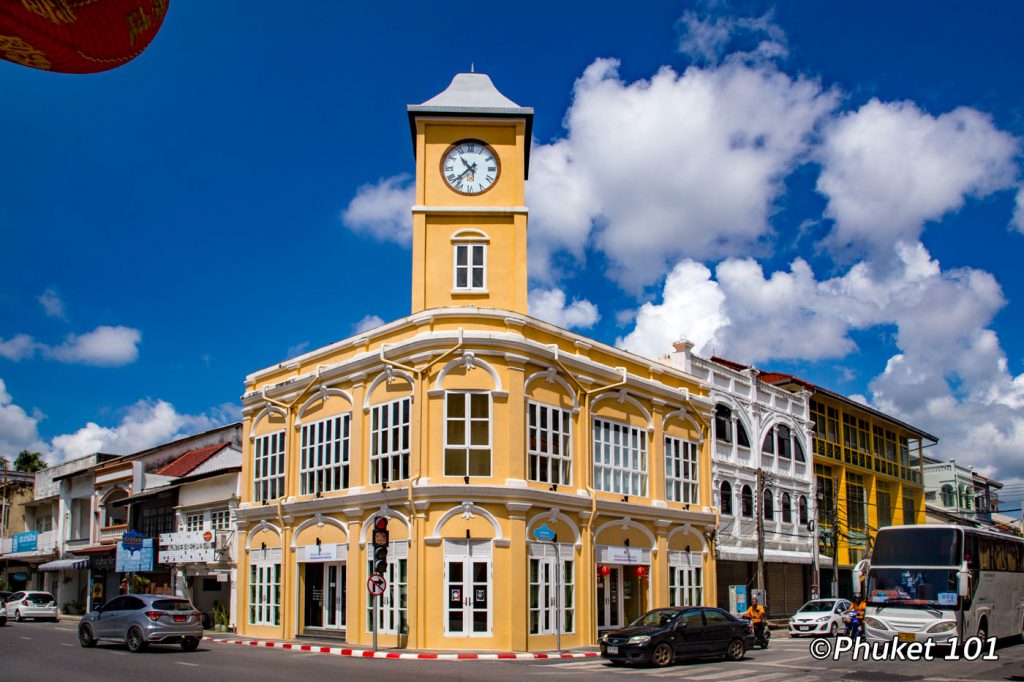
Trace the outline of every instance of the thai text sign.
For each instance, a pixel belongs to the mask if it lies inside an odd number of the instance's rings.
[[[12,553],[35,551],[37,550],[38,540],[38,531],[32,531],[16,534],[12,538]]]
[[[215,533],[209,530],[163,533],[159,536],[160,558],[160,563],[166,564],[189,563],[212,563],[216,561],[215,541]]]
[[[118,543],[116,553],[116,571],[120,573],[131,572],[149,572],[153,570],[153,540],[140,537],[133,537],[127,544],[123,541]]]

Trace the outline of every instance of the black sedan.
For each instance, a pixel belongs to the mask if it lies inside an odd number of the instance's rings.
[[[660,667],[681,659],[694,658],[722,657],[731,660],[740,660],[753,645],[754,639],[749,624],[720,609],[707,607],[655,608],[623,629],[607,632],[600,637],[601,656],[614,664],[633,663],[645,663]]]

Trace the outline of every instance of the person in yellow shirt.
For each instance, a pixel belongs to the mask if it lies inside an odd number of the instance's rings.
[[[853,636],[862,636],[864,629],[864,620],[866,609],[866,602],[860,593],[857,593],[852,601],[851,609],[856,612],[857,618],[856,627]]]
[[[747,610],[743,613],[742,618],[750,620],[753,626],[755,638],[759,639],[763,639],[763,629],[766,623],[766,609],[758,603],[757,597],[752,597],[750,605]]]

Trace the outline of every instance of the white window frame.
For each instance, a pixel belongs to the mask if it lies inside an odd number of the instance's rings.
[[[444,636],[457,637],[493,637],[493,624],[495,608],[493,546],[491,541],[475,539],[455,540],[445,539],[443,558],[444,590],[443,597],[445,605],[443,612]],[[475,594],[464,594],[464,604],[460,608],[463,613],[463,630],[458,632],[449,629],[451,608],[450,599],[452,582],[449,573],[449,562],[463,563],[463,580],[460,584],[464,591],[469,585],[470,589],[477,583],[473,580],[472,563],[477,562],[485,563],[487,578],[485,585],[487,592],[487,628],[485,632],[472,632],[472,626]]]
[[[572,411],[560,407],[530,400],[527,405],[527,476],[528,480],[544,483],[567,486],[572,484],[573,445],[572,441],[573,423]],[[548,472],[546,478],[540,475],[542,466]],[[546,415],[546,428],[541,424],[544,420],[540,418],[542,414]],[[560,452],[555,452],[555,443]]]
[[[445,392],[444,411],[444,423],[443,476],[490,478],[493,474],[493,400],[489,391],[449,391]],[[487,474],[475,474],[470,472],[470,454],[474,451],[486,451],[488,455]],[[448,469],[448,453],[450,451],[461,451],[464,455],[465,473],[451,473]],[[472,397],[478,395],[486,396],[487,414],[486,418],[474,418],[471,413]],[[487,426],[487,444],[472,444],[472,427],[474,422],[479,423],[486,421]],[[449,443],[449,422],[462,422],[466,443]],[[462,398],[464,403],[464,413],[462,417],[449,417],[449,410],[450,400]]]
[[[675,551],[669,551],[669,605],[674,607],[687,606],[703,606],[703,563],[699,554]]]
[[[210,529],[216,531],[226,531],[232,529],[231,517],[231,513],[230,509],[225,508],[223,509],[215,509],[210,511]]]
[[[487,291],[487,266],[488,246],[487,242],[476,240],[467,240],[465,241],[455,241],[453,251],[453,291],[462,292],[483,293]],[[473,286],[473,275],[477,269],[480,273],[482,286]],[[466,265],[459,265],[459,252],[466,252]],[[459,277],[460,271],[464,271],[466,286],[459,286]],[[476,253],[478,248],[482,259],[482,263],[475,263],[472,258]]]
[[[378,613],[378,634],[408,634],[408,541],[392,541],[389,545],[386,571],[384,575],[387,584],[384,594],[380,596],[381,601]],[[369,597],[366,601],[366,614],[365,621],[368,633],[373,631],[373,599]],[[372,557],[367,560],[368,575],[373,573]],[[404,574],[405,580],[399,580]]]
[[[248,623],[256,626],[279,626],[281,622],[281,549],[251,550],[249,581],[249,606]]]
[[[183,531],[188,532],[201,531],[205,529],[205,513],[201,511],[199,512],[192,512],[184,514],[184,522]]]
[[[369,445],[370,463],[370,480],[372,485],[379,485],[384,482],[390,483],[408,479],[411,455],[411,424],[412,402],[411,395],[371,406],[371,429]],[[392,478],[391,473],[394,468],[393,463],[397,458],[400,477]],[[380,426],[382,413],[387,416],[387,426]],[[402,402],[407,402],[407,406],[403,411]],[[395,437],[399,446],[395,447]],[[398,420],[394,419],[397,412]]]
[[[593,421],[593,440],[595,489],[606,492],[643,497],[647,496],[648,466],[648,434],[645,429],[606,419],[595,417]],[[606,431],[611,435],[611,439],[607,441],[599,437]],[[638,469],[628,466],[633,459],[638,463]],[[638,442],[640,447],[633,447],[632,442]]]
[[[300,457],[300,495],[335,492],[347,489],[349,484],[350,440],[352,421],[350,411],[313,422],[301,424]]]
[[[668,501],[680,502],[686,504],[697,504],[699,499],[699,480],[698,469],[699,463],[698,444],[692,441],[666,435],[664,441],[666,488],[666,497]]]
[[[531,542],[529,547],[528,566],[528,630],[530,635],[551,635],[556,633],[555,624],[559,609],[561,610],[562,626],[561,634],[574,634],[576,622],[576,601],[574,572],[575,566],[573,558],[574,545],[563,543],[556,544],[550,543]],[[545,566],[552,580],[544,580],[543,572]],[[563,571],[558,579],[554,578],[554,569]],[[556,591],[559,587],[562,591],[561,602]],[[537,614],[537,624],[534,628],[534,614]],[[534,600],[534,588],[538,599]]]
[[[253,501],[259,502],[272,500],[284,496],[285,472],[284,460],[285,456],[285,429],[258,436],[253,443]]]

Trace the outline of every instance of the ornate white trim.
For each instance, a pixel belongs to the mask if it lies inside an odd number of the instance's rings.
[[[257,436],[256,432],[259,422],[265,417],[274,412],[278,413],[287,420],[287,412],[282,408],[268,402],[264,404],[264,406],[257,414],[254,418],[250,427],[250,441],[254,441]]]
[[[409,385],[410,394],[411,396],[415,382],[412,376],[406,372],[395,368],[390,365],[385,365],[384,370],[374,378],[367,388],[364,395],[363,409],[364,413],[369,412],[371,405],[370,400],[373,393],[377,386],[383,381],[391,381],[397,377],[405,380]]]
[[[499,545],[498,541],[503,540],[503,535],[500,525],[495,517],[485,509],[477,506],[471,501],[466,501],[461,504],[451,508],[436,523],[431,536],[428,540],[439,541],[441,537],[440,533],[446,523],[457,514],[470,521],[477,514],[485,518],[491,525],[494,532],[494,540],[496,545]]]
[[[434,390],[443,390],[443,382],[447,374],[453,369],[459,366],[464,366],[467,370],[477,367],[483,368],[491,377],[493,381],[493,387],[491,390],[495,392],[502,392],[503,388],[500,376],[492,365],[478,357],[473,351],[463,351],[462,356],[449,361],[439,373],[434,385]]]
[[[578,525],[572,521],[572,519],[561,512],[557,509],[551,509],[550,511],[537,514],[528,522],[526,529],[526,534],[529,542],[531,539],[530,532],[539,522],[544,521],[554,522],[558,520],[569,526],[574,535],[574,545],[576,549],[581,549],[582,545],[581,534]]]
[[[251,549],[251,543],[254,536],[260,532],[267,530],[276,533],[280,538],[282,535],[282,530],[277,526],[268,522],[264,519],[248,531],[246,538],[245,548],[248,553]]]
[[[698,445],[703,445],[705,438],[704,430],[701,427],[693,418],[685,407],[665,414],[662,420],[663,430],[667,432],[666,424],[673,418],[677,418],[681,421],[686,422],[693,426],[698,435]]]
[[[545,370],[540,371],[530,375],[524,382],[524,400],[531,400],[528,394],[530,383],[538,379],[542,378],[549,384],[554,383],[558,384],[564,388],[572,401],[573,407],[573,414],[578,414],[580,407],[575,391],[571,387],[565,379],[561,377],[553,367],[550,367]]]
[[[353,405],[353,400],[350,394],[342,389],[330,388],[322,384],[318,390],[303,403],[298,410],[294,425],[296,431],[301,427],[304,414],[313,403],[318,400],[325,402],[328,396],[335,396],[344,398],[350,405]]]
[[[347,528],[344,523],[330,516],[324,516],[318,512],[315,516],[304,521],[293,530],[290,548],[294,550],[297,546],[297,539],[301,532],[314,525],[321,527],[325,525],[331,525],[341,529],[344,534],[346,544],[349,537]]]
[[[451,241],[454,242],[458,241],[463,242],[482,242],[489,243],[489,235],[481,230],[473,228],[460,229],[451,236]]]
[[[650,413],[637,399],[630,395],[626,389],[620,389],[615,391],[608,391],[603,393],[591,401],[592,415],[593,413],[593,407],[598,403],[607,398],[615,398],[620,404],[628,402],[642,412],[648,423],[648,431],[653,433],[654,429],[653,419]],[[592,416],[599,416],[595,414]]]
[[[411,525],[407,516],[400,512],[384,504],[378,511],[369,513],[367,517],[361,525],[358,542],[360,547],[365,547],[366,543],[366,534],[369,529],[374,517],[380,515],[400,520],[406,527],[408,533],[411,537]]]
[[[651,543],[651,549],[652,553],[657,553],[657,540],[654,534],[644,526],[633,521],[628,517],[618,519],[614,519],[599,526],[594,532],[594,545],[598,544],[597,539],[602,531],[606,529],[617,525],[624,530],[631,528],[637,528],[641,533],[645,535]]]
[[[669,548],[668,551],[682,551],[680,550],[670,550],[669,545],[673,536],[679,533],[687,533],[694,531],[698,537],[701,549],[701,553],[706,554],[708,550],[706,539],[700,529],[694,528],[692,524],[686,523],[670,531],[666,538],[666,547]]]

